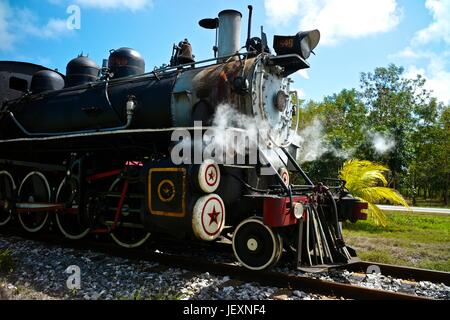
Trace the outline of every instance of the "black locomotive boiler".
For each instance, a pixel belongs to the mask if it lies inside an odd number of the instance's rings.
[[[272,54],[264,32],[258,37],[251,37],[251,10],[246,44],[242,48],[239,39],[242,14],[234,10],[224,10],[216,18],[200,20],[200,26],[217,31],[213,58],[196,62],[187,39],[174,46],[170,64],[146,73],[144,59],[137,51],[127,48],[112,50],[108,60],[101,68],[88,57],[79,56],[68,63],[65,75],[38,65],[22,62],[0,61],[0,227],[7,228],[13,223],[18,223],[29,233],[45,232],[53,219],[61,233],[69,239],[77,240],[92,234],[109,234],[117,244],[129,248],[140,246],[150,237],[164,234],[174,238],[198,241],[216,241],[223,238],[230,238],[237,261],[249,269],[260,270],[274,265],[284,253],[293,253],[299,267],[347,263],[356,253],[344,244],[339,222],[347,220],[355,221],[366,217],[362,210],[368,207],[347,193],[343,187],[333,188],[313,183],[295,160],[295,147],[290,143],[291,129],[296,107],[293,103],[289,75],[310,65],[305,61],[319,42],[319,31],[298,32],[295,36],[274,36],[273,48],[276,54]],[[224,105],[258,123],[264,123],[269,130],[260,134],[256,162],[250,162],[248,154],[242,163],[224,163],[211,156],[192,163],[174,161],[172,151],[187,141],[173,141],[173,133],[181,130],[193,134],[215,128],[218,107]],[[203,150],[205,141],[192,139],[188,148]],[[242,124],[234,130],[244,133]]]

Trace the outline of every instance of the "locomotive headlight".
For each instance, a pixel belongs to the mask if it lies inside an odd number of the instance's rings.
[[[277,110],[281,112],[282,112],[286,109],[288,101],[288,97],[286,93],[284,91],[280,90],[281,91],[278,91],[274,98],[274,105]]]
[[[308,59],[311,53],[318,44],[320,40],[320,32],[317,30],[312,30],[310,31],[300,32],[293,36],[274,36],[274,43],[273,47],[278,55],[291,54],[296,54],[300,55],[304,59]]]
[[[310,55],[313,50],[317,45],[319,42],[320,38],[320,34],[318,30],[311,30],[313,31],[302,32],[297,34],[297,37],[301,39],[300,44],[301,54],[304,59],[308,59]]]

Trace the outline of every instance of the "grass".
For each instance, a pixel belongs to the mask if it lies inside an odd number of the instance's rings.
[[[356,249],[360,258],[364,260],[383,263],[388,263],[430,269],[446,271],[450,271],[450,215],[422,213],[396,212],[387,212],[388,222],[388,227],[376,226],[369,221],[359,221],[355,224],[347,223],[344,224],[344,238],[349,245]]]
[[[442,199],[431,199],[417,198],[416,201],[415,207],[421,207],[440,208],[450,208],[450,203],[446,205]],[[412,203],[412,199],[408,198],[407,199],[408,203],[411,207],[413,205]]]
[[[12,255],[12,251],[9,249],[0,249],[0,272],[4,272],[9,273],[7,272],[12,272],[14,268],[14,261]]]

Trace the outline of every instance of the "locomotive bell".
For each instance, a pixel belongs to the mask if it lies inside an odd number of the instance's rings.
[[[173,61],[171,61],[172,65],[177,65],[182,64],[191,63],[195,62],[194,58],[196,57],[192,54],[192,47],[188,40],[184,38],[184,40],[180,42],[176,48],[176,52],[174,57],[172,57]]]

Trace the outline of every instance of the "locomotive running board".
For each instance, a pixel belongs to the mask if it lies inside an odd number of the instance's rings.
[[[76,138],[97,137],[111,136],[126,135],[137,133],[142,134],[163,133],[167,133],[173,131],[184,131],[182,130],[191,131],[198,130],[205,131],[209,129],[217,129],[217,127],[209,126],[204,126],[200,127],[173,127],[169,128],[149,129],[127,129],[112,131],[104,131],[83,133],[80,129],[80,133],[66,134],[37,137],[30,138],[28,137],[10,139],[0,140],[0,144],[3,144],[19,142],[35,142],[39,141],[41,142],[48,141],[63,140],[67,140]],[[237,128],[229,128],[228,130],[245,133],[246,131],[245,129]]]
[[[67,167],[60,165],[50,164],[46,164],[42,163],[25,161],[21,161],[6,159],[0,159],[0,164],[7,165],[18,166],[34,168],[44,171],[65,171]]]

